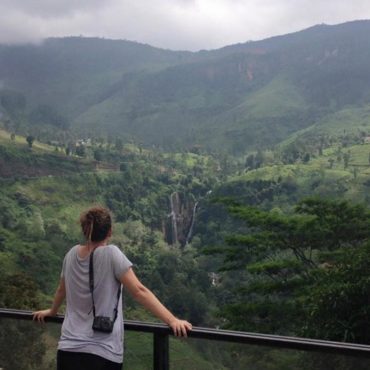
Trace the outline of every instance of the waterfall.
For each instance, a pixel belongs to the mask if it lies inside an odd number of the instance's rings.
[[[196,218],[196,214],[198,210],[199,200],[196,200],[193,194],[186,194],[183,192],[174,191],[169,197],[170,209],[164,227],[165,240],[170,245],[177,245],[183,248],[191,242],[193,236]],[[208,196],[211,192],[210,190],[207,194]]]
[[[195,218],[197,209],[199,202],[200,201],[195,201],[195,203],[193,209],[191,221],[191,223],[186,239],[185,246],[189,244],[193,235],[193,230],[195,222]],[[208,190],[205,196],[210,196],[208,195],[212,194],[212,190]],[[195,200],[194,197],[192,198]]]
[[[174,197],[177,197],[177,192],[175,192],[171,194],[170,198],[170,202],[171,212],[169,216],[170,218],[171,216],[172,234],[172,244],[177,244],[178,240],[177,221],[176,212],[174,204]]]
[[[195,221],[195,217],[197,208],[199,202],[197,201],[196,201],[193,208],[191,223],[186,239],[186,241],[185,245],[186,245],[191,241],[193,230],[194,225]]]

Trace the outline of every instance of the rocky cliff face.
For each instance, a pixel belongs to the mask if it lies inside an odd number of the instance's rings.
[[[175,192],[170,195],[169,202],[170,212],[164,223],[165,240],[171,245],[179,245],[183,247],[190,241],[197,203],[192,195],[188,195],[184,193]]]

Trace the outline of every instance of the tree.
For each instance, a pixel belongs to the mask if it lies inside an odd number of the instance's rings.
[[[122,139],[118,138],[115,141],[115,147],[118,152],[121,152],[123,148],[123,143]]]
[[[77,145],[76,148],[75,152],[76,154],[77,155],[81,157],[84,157],[86,153],[85,148],[85,146],[83,145]]]
[[[338,261],[334,264],[317,272],[318,276],[316,282],[313,286],[309,297],[307,301],[308,311],[307,320],[304,329],[304,333],[312,337],[317,337],[329,340],[346,341],[370,344],[370,333],[368,329],[370,322],[370,306],[369,302],[370,280],[369,263],[370,265],[370,243],[368,242],[357,248],[347,249]]]
[[[310,160],[310,153],[307,152],[307,154],[306,152],[302,159],[303,163],[308,163]]]
[[[32,135],[28,135],[26,138],[26,140],[30,149],[32,148],[33,144],[33,143],[35,139]]]
[[[305,304],[306,297],[310,296],[311,289],[320,280],[321,284],[325,284],[324,280],[319,278],[319,273],[325,265],[336,264],[338,259],[345,251],[357,248],[370,239],[370,212],[362,206],[351,205],[346,202],[315,199],[308,199],[297,204],[293,214],[288,215],[275,212],[268,212],[252,207],[226,202],[231,214],[244,221],[248,230],[248,234],[236,234],[226,239],[226,246],[208,249],[207,253],[219,253],[224,257],[223,270],[232,272],[240,282],[237,286],[232,299],[221,308],[220,315],[228,321],[228,326],[234,329],[281,333],[300,333],[308,314]]]
[[[95,149],[94,152],[94,159],[97,161],[101,161],[103,159],[102,150],[100,149]]]
[[[248,169],[253,169],[254,167],[254,156],[255,155],[251,154],[246,157],[245,166]]]
[[[353,167],[353,176],[355,180],[357,179],[358,175],[358,168],[357,167]]]
[[[0,332],[0,364],[6,369],[18,369],[22,370],[45,369],[41,364],[45,353],[46,347],[42,337],[43,333],[41,326],[32,325],[28,322],[11,320],[4,320],[1,324],[2,328]],[[3,276],[0,282],[0,306],[5,307],[23,309],[38,309],[41,303],[39,292],[35,283],[29,275],[21,274],[8,275]]]
[[[35,283],[29,275],[18,273],[19,274],[7,275],[3,276],[0,283],[0,307],[6,307],[20,309],[34,309],[38,308],[41,302],[39,292],[37,287]]]
[[[343,156],[344,165],[344,169],[347,169],[349,164],[350,157],[350,155],[351,157],[350,152],[346,152],[348,153],[344,153]]]
[[[254,164],[255,168],[260,168],[262,165],[264,161],[264,156],[261,150],[258,150],[255,156],[254,160]]]

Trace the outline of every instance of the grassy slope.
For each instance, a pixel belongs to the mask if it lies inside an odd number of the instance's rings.
[[[10,134],[6,131],[0,128],[0,177],[4,178],[46,176],[73,174],[79,172],[94,171],[94,162],[84,160],[74,157],[67,157],[63,152],[55,152],[55,148],[49,145],[35,141],[32,146],[32,150],[30,150],[25,137],[17,135],[11,141]]]
[[[344,197],[350,200],[368,201],[367,196],[368,187],[366,183],[370,176],[370,164],[369,160],[370,150],[370,144],[353,144],[356,142],[363,143],[365,136],[370,134],[370,104],[360,107],[348,107],[334,113],[327,115],[314,124],[291,135],[277,146],[277,152],[286,150],[290,147],[301,147],[307,145],[307,150],[313,150],[308,164],[299,163],[288,165],[273,165],[264,167],[233,178],[231,181],[248,181],[261,179],[265,180],[292,179],[300,188],[302,196],[313,194],[322,195],[330,195],[330,186],[333,191],[332,195],[337,195],[341,192]],[[321,157],[318,153],[318,144],[321,137],[327,138]],[[313,190],[310,186],[316,178],[327,184],[327,188],[323,185]],[[348,165],[345,169],[343,156],[349,154]],[[275,158],[269,158],[270,163],[276,162]],[[265,112],[269,111],[268,105]]]
[[[313,138],[317,139],[321,136],[327,135],[336,138],[340,138],[347,134],[357,135],[362,131],[370,134],[370,106],[369,104],[362,107],[351,107],[345,108],[337,112],[327,115],[314,124],[305,129],[298,131],[280,143],[279,147],[283,148],[292,143],[302,140],[307,140]]]
[[[10,134],[9,132],[3,129],[0,129],[0,144],[3,145],[8,145],[12,143],[16,144],[20,147],[27,148],[28,146],[25,136],[15,135],[14,140],[15,141],[11,141]],[[53,152],[55,148],[54,147],[44,143],[38,142],[37,140],[33,142],[33,147],[34,151],[38,152],[42,151],[43,152]]]
[[[299,125],[307,125],[306,121],[302,119],[309,106],[297,88],[283,75],[278,75],[272,81],[255,92],[244,97],[240,104],[222,115],[222,119],[217,119],[210,130],[204,138],[208,137],[208,141],[214,145],[219,147],[226,144],[231,148],[238,146],[241,148],[247,146],[251,149],[260,147],[264,147],[269,144],[273,144],[295,131]]]
[[[284,117],[288,112],[303,111],[307,108],[307,104],[304,98],[296,87],[286,78],[282,75],[279,75],[268,84],[246,99],[243,105],[247,115],[255,119],[279,117]]]
[[[231,179],[231,183],[241,181],[270,180],[276,180],[291,181],[295,183],[298,188],[298,197],[301,198],[313,195],[328,197],[342,197],[350,201],[370,203],[370,197],[368,197],[368,187],[367,183],[370,179],[370,165],[369,160],[370,148],[370,144],[358,144],[344,149],[342,153],[350,153],[350,157],[347,169],[344,165],[343,159],[338,162],[338,147],[334,146],[324,150],[322,155],[311,159],[307,164],[301,163],[286,165],[281,164],[268,166],[255,170],[250,171],[240,176],[236,176]]]
[[[82,126],[88,125],[97,131],[101,122],[107,122],[106,127],[116,130],[120,126],[124,133],[130,132],[144,137],[155,128],[151,140],[168,144],[171,139],[175,142],[189,139],[189,145],[193,143],[200,143],[211,148],[245,148],[245,145],[264,145],[284,138],[292,132],[296,130],[297,126],[307,124],[302,118],[308,108],[308,104],[295,86],[283,75],[279,75],[269,83],[253,93],[246,92],[243,97],[233,100],[228,107],[224,106],[224,113],[213,115],[212,110],[219,106],[223,98],[221,91],[210,92],[203,86],[189,96],[184,96],[174,100],[153,102],[149,100],[145,106],[134,108],[138,105],[132,98],[121,94],[117,94],[92,107],[76,120]],[[130,114],[137,109],[139,117],[131,118]],[[182,114],[178,115],[178,109],[182,109]],[[206,114],[197,116],[203,110]]]

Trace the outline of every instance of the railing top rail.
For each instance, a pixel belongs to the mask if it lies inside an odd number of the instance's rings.
[[[370,346],[358,344],[319,340],[314,339],[274,335],[224,330],[214,329],[199,327],[193,327],[193,330],[189,333],[189,337],[194,338],[255,345],[310,351],[327,352],[345,355],[370,357]],[[143,322],[130,320],[125,320],[124,324],[125,330],[159,334],[173,335],[171,329],[164,324]],[[15,319],[32,320],[33,316],[31,311],[0,308],[0,318],[8,318]],[[58,315],[54,317],[47,318],[47,322],[63,323],[64,315]]]

